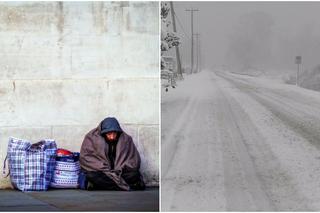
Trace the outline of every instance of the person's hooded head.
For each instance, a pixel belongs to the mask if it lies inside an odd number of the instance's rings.
[[[116,141],[120,135],[123,131],[121,128],[119,123],[116,118],[112,117],[106,117],[101,123],[101,136],[105,138],[108,141]]]

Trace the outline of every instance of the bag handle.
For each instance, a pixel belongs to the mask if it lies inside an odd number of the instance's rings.
[[[9,166],[7,170],[8,170],[8,174],[6,175],[6,164],[8,157],[8,156],[7,154],[3,163],[3,175],[5,175],[4,177],[6,178],[10,175],[10,171]]]
[[[42,140],[36,143],[31,144],[31,147],[30,145],[29,150],[35,150],[33,151],[38,150],[39,150],[43,151],[45,148],[46,142]]]

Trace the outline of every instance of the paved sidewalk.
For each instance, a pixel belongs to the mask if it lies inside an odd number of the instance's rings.
[[[51,190],[44,192],[22,192],[14,190],[0,190],[0,211],[159,211],[159,188],[148,188],[144,191],[95,191],[75,190],[69,189]]]

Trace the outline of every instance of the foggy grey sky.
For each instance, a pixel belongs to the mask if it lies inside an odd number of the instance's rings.
[[[201,33],[201,40],[203,60],[207,67],[220,66],[224,64],[237,63],[245,63],[244,61],[252,61],[262,68],[269,69],[295,69],[294,58],[297,55],[302,55],[304,69],[310,69],[320,63],[320,2],[174,2],[175,11],[186,32],[190,36],[190,13],[184,10],[192,7],[201,10],[194,13],[194,33]],[[183,35],[181,48],[182,52],[182,59],[184,63],[190,63],[190,41]],[[178,34],[184,34],[177,20]],[[248,44],[247,40],[257,42],[254,44]],[[239,55],[240,61],[235,60]],[[242,49],[249,49],[242,53]],[[243,42],[237,42],[239,38]],[[251,48],[243,48],[247,45]]]

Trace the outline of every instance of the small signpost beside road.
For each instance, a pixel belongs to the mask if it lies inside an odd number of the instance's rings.
[[[296,80],[296,84],[298,87],[299,83],[299,73],[300,65],[302,62],[302,57],[300,56],[296,56],[295,59],[295,64],[297,64],[297,69]]]

